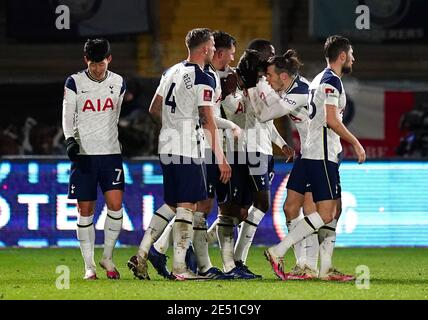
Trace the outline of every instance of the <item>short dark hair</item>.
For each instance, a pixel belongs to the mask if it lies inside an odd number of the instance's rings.
[[[206,28],[197,28],[190,30],[187,34],[185,40],[186,46],[191,50],[195,48],[208,41],[212,35],[212,31],[210,29]]]
[[[101,62],[111,54],[111,48],[108,40],[101,38],[98,38],[94,39],[88,39],[85,44],[84,47],[84,56],[89,60],[95,62]]]
[[[276,55],[268,59],[268,66],[273,65],[275,66],[275,70],[278,74],[284,72],[290,75],[294,76],[298,74],[301,66],[304,65],[300,61],[295,50],[289,49],[282,55]]]
[[[335,61],[343,50],[346,54],[348,52],[351,47],[351,43],[350,43],[349,39],[346,38],[339,35],[332,35],[334,36],[329,36],[326,40],[324,47],[324,52],[325,56],[328,60],[329,61]]]
[[[220,30],[217,30],[212,33],[214,38],[215,43],[215,47],[217,50],[220,49],[230,49],[233,47],[231,46],[236,46],[236,39],[228,33]]]
[[[261,55],[259,55],[262,62],[264,62],[262,66],[260,71],[264,71],[267,66],[266,67],[266,62],[272,55],[272,44],[269,40],[257,38],[250,41],[246,49],[250,49],[255,50]]]

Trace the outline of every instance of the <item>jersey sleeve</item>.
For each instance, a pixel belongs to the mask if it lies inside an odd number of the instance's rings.
[[[336,77],[331,77],[325,81],[321,89],[324,91],[321,93],[325,95],[324,104],[325,105],[333,105],[337,107],[339,106],[339,98],[342,91],[342,85],[340,79]]]
[[[231,121],[220,117],[218,117],[216,115],[215,120],[216,124],[219,129],[233,129],[238,126],[237,125]]]
[[[242,107],[245,103],[243,100],[243,96],[239,94],[233,93],[231,93],[221,102],[224,112],[227,118],[231,118],[236,114],[238,110],[244,108]]]
[[[274,119],[279,118],[292,112],[298,102],[282,98],[267,84],[262,83],[255,88],[251,88],[248,92],[249,92],[250,100],[256,115],[258,119],[262,122],[266,122]]]
[[[281,149],[287,144],[280,134],[279,133],[273,122],[270,123],[272,129],[271,140],[271,141]]]
[[[74,136],[74,119],[77,107],[76,99],[77,91],[75,80],[71,77],[66,79],[64,90],[63,104],[62,125],[65,138],[66,139]]]
[[[164,73],[162,76],[159,84],[156,91],[156,94],[162,97],[163,97],[164,93],[165,85],[166,81],[165,80],[166,78]]]
[[[214,97],[214,93],[216,85],[214,79],[206,73],[202,73],[196,74],[196,78],[194,87],[196,96],[196,102],[198,107],[203,106],[211,106],[211,107],[215,105]]]

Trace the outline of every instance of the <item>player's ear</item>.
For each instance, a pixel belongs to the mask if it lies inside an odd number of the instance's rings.
[[[341,62],[345,62],[347,59],[347,52],[343,51],[341,51],[339,55],[340,60]]]
[[[87,65],[89,62],[89,61],[85,55],[84,57],[84,61]]]
[[[112,55],[109,55],[107,58],[107,61],[109,64],[112,60]]]

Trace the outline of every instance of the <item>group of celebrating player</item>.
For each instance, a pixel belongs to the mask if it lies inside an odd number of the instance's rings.
[[[359,163],[365,162],[365,150],[341,122],[346,99],[341,76],[352,71],[353,50],[349,40],[340,36],[330,36],[323,47],[328,66],[310,83],[298,73],[302,63],[293,49],[277,56],[271,42],[258,38],[250,42],[235,69],[228,65],[234,60],[236,40],[227,32],[198,28],[188,32],[185,40],[189,56],[164,72],[150,106],[150,113],[163,124],[159,137],[159,157],[163,172],[164,204],[156,210],[136,254],[129,259],[128,267],[138,279],[148,279],[148,260],[164,278],[177,280],[228,279],[253,279],[262,278],[247,267],[246,261],[257,227],[271,205],[270,185],[274,175],[272,141],[280,148],[288,160],[295,158],[287,186],[287,196],[284,207],[289,232],[282,241],[264,252],[276,275],[282,280],[319,278],[324,280],[349,281],[355,277],[338,272],[331,264],[336,235],[335,229],[341,212],[341,189],[338,169],[341,151],[340,137],[352,144]],[[86,70],[71,76],[66,80],[63,107],[63,123],[68,155],[72,161],[69,189],[69,197],[77,200],[79,212],[77,234],[85,264],[85,279],[97,279],[94,258],[95,236],[93,218],[98,183],[104,195],[108,210],[104,228],[105,242],[103,257],[100,263],[110,279],[119,279],[120,275],[112,260],[112,253],[122,225],[123,170],[117,127],[121,104],[126,87],[122,77],[108,70],[111,57],[109,42],[101,38],[85,42],[84,59],[88,66]],[[278,133],[272,120],[287,115],[293,120],[300,136],[301,150],[297,155]],[[209,243],[218,240],[223,264],[223,271],[212,265],[208,251]],[[283,258],[290,247],[294,248],[297,265],[289,272],[285,272]],[[219,216],[208,230],[207,219],[217,198]],[[173,243],[173,267],[171,273],[167,268],[166,250]],[[240,227],[235,245],[234,226]]]

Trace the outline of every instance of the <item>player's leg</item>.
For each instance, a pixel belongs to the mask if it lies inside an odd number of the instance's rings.
[[[173,257],[173,268],[171,275],[178,280],[186,280],[199,279],[203,278],[196,275],[190,270],[188,270],[185,260],[186,254],[193,238],[193,225],[194,213],[196,209],[196,202],[207,199],[206,180],[206,170],[205,163],[200,159],[187,159],[182,156],[180,164],[173,165],[174,174],[176,178],[175,182],[177,205],[177,210],[176,219],[173,226],[174,252]]]
[[[162,156],[160,156],[163,176],[164,197],[165,203],[157,209],[153,216],[140,244],[137,254],[131,257],[128,262],[128,267],[134,274],[134,276],[140,279],[150,279],[147,270],[147,262],[150,248],[163,232],[166,227],[176,214],[175,209],[177,201],[176,187],[176,179],[174,166],[173,162],[167,163],[162,162]]]
[[[249,250],[255,235],[258,226],[265,214],[269,209],[271,204],[270,189],[270,172],[273,172],[273,160],[272,156],[266,155],[259,153],[255,154],[249,153],[248,159],[249,169],[249,179],[250,185],[253,189],[253,203],[248,212],[248,216],[242,223],[235,248],[235,260],[237,265],[241,266],[250,271],[245,265]]]
[[[104,193],[104,197],[107,205],[107,215],[105,220],[104,229],[104,248],[102,260],[100,262],[100,266],[107,271],[107,277],[111,279],[119,279],[120,275],[113,262],[113,251],[122,228],[123,218],[123,206],[122,208],[123,190],[110,190]]]
[[[96,266],[94,260],[95,230],[93,222],[95,207],[97,196],[97,174],[93,156],[83,156],[79,156],[77,161],[72,163],[70,177],[68,192],[68,199],[77,199],[78,216],[76,232],[84,262],[85,268],[85,274],[84,279],[97,279],[96,272]]]
[[[355,276],[351,275],[345,274],[337,270],[333,265],[332,261],[333,253],[336,241],[336,231],[337,223],[341,213],[342,207],[341,197],[337,201],[337,213],[334,219],[329,223],[319,229],[318,236],[319,243],[320,265],[320,273],[319,277],[323,280],[336,281],[351,281],[355,280]]]
[[[172,230],[175,220],[175,216],[168,224],[162,234],[149,250],[148,257],[149,260],[157,271],[159,275],[163,276],[165,278],[170,279],[170,273],[167,267],[167,261],[168,257],[166,255],[169,246],[173,244]]]
[[[217,186],[219,183],[220,172],[217,164],[216,163],[216,159],[211,149],[205,149],[206,186],[208,199],[198,201],[196,210],[193,219],[193,242],[194,255],[192,255],[191,246],[186,256],[186,261],[189,269],[196,273],[206,276],[217,276],[213,273],[217,271],[222,272],[216,268],[213,267],[209,256],[207,234],[207,216],[212,211],[217,190]],[[197,259],[191,259],[194,257]],[[196,265],[193,263],[196,261]]]
[[[325,224],[333,220],[336,213],[336,200],[340,195],[337,185],[339,180],[335,171],[337,168],[337,164],[327,161],[302,159],[302,163],[305,170],[306,182],[310,184],[313,193],[313,197],[316,204],[317,211],[313,212],[297,223],[294,229],[278,244],[266,250],[267,257],[273,266],[272,260],[281,267],[283,264],[283,258],[290,247],[294,244],[300,241],[317,230]],[[286,280],[283,272],[279,271],[277,274],[281,279]]]
[[[317,277],[318,273],[318,268],[317,266],[318,262],[319,248],[318,235],[318,231],[316,231],[305,238],[305,253],[306,257],[305,260],[306,268],[305,273],[309,275],[311,279],[312,278]],[[316,210],[316,205],[313,200],[312,192],[306,192],[303,207],[303,212],[305,216],[317,211]]]
[[[209,197],[209,198],[198,202],[196,210],[193,217],[193,246],[196,257],[198,269],[199,273],[206,273],[212,266],[208,251],[207,230],[207,222],[206,217],[212,210],[214,202],[214,199]]]
[[[107,207],[107,214],[104,226],[104,247],[103,256],[100,262],[100,266],[107,271],[107,277],[111,279],[119,279],[120,275],[113,262],[113,251],[122,228],[123,216],[123,195],[125,184],[123,170],[123,164],[121,155],[116,154],[114,155],[109,155],[95,156],[97,164],[98,173],[97,175],[99,184],[104,196]]]
[[[97,279],[96,272],[96,267],[94,259],[95,232],[93,220],[94,216],[95,206],[95,201],[78,201],[78,211],[79,213],[77,225],[77,237],[79,241],[81,252],[84,260],[85,270],[85,274],[84,279],[92,280]]]

